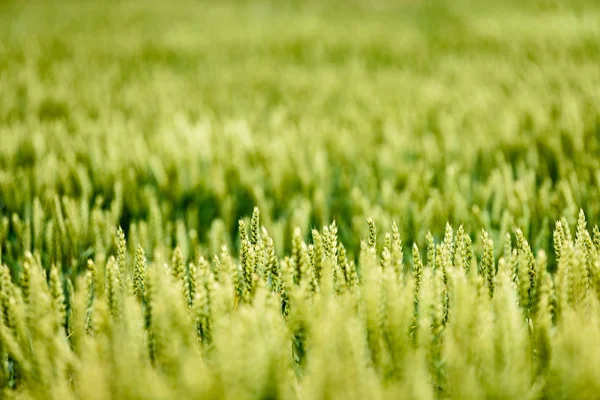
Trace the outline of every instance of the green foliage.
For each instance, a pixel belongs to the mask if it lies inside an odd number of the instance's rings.
[[[291,256],[266,263],[272,265],[261,273],[254,258],[234,260],[224,248],[212,265],[202,256],[188,266],[184,283],[175,271],[182,258],[177,247],[171,263],[148,262],[141,247],[137,250],[132,274],[125,274],[121,286],[118,258],[109,254],[102,268],[106,278],[99,283],[94,262],[89,260],[86,275],[72,284],[65,272],[52,265],[48,276],[34,256],[26,253],[21,281],[13,282],[8,266],[3,266],[0,280],[2,376],[6,397],[43,398],[87,396],[91,380],[99,395],[133,398],[141,395],[192,398],[196,392],[215,398],[278,398],[333,397],[372,393],[378,398],[393,398],[417,391],[416,398],[587,398],[599,372],[590,353],[599,354],[598,345],[584,338],[599,331],[600,288],[599,269],[600,253],[592,247],[589,264],[576,241],[565,239],[557,273],[548,272],[546,253],[541,250],[533,259],[519,229],[516,233],[515,268],[525,271],[513,273],[502,257],[496,272],[491,238],[483,231],[481,256],[475,259],[472,272],[465,269],[463,251],[466,232],[447,226],[442,243],[433,243],[429,234],[428,246],[439,248],[438,269],[422,262],[418,246],[413,244],[412,274],[395,270],[390,251],[393,233],[388,231],[384,248],[379,252],[365,242],[359,259],[360,279],[335,237],[336,223],[313,233],[324,241],[322,278],[317,281],[306,243],[300,238],[299,267]],[[573,353],[587,362],[588,368],[565,369],[564,363],[579,364]],[[580,222],[577,237],[589,237],[584,224]],[[261,239],[270,237],[267,229],[261,227]],[[249,255],[255,252],[249,240],[245,240]],[[350,391],[346,379],[355,375]],[[578,330],[565,328],[577,322]],[[569,228],[557,223],[557,230]],[[334,368],[338,375],[327,373]]]
[[[66,2],[0,2],[0,341],[0,398],[5,399],[550,399],[595,399],[600,391],[600,130],[600,29],[600,9],[594,1],[390,1],[176,1],[172,4],[124,0],[117,8],[98,1]]]

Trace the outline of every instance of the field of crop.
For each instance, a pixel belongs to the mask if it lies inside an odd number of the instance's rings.
[[[0,0],[0,399],[200,399],[270,400],[435,399],[600,399],[600,199],[600,3],[591,0],[469,1],[416,0],[84,1]]]

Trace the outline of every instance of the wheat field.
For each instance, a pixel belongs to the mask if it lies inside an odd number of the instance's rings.
[[[0,399],[233,399],[237,400],[314,399],[599,399],[600,389],[600,4],[595,1],[300,0],[0,1]]]

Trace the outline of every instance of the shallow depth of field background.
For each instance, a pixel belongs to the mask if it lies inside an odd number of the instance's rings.
[[[558,357],[540,369],[536,316],[546,288],[550,332],[561,332],[560,307],[572,306],[575,319],[590,320],[587,334],[600,328],[579,306],[596,316],[595,273],[600,277],[600,256],[593,230],[600,215],[600,6],[596,1],[339,0],[323,1],[7,1],[0,1],[0,259],[5,268],[1,311],[6,315],[0,332],[1,380],[4,395],[19,398],[203,398],[368,398],[429,398],[593,398],[600,367],[591,357],[582,361],[584,341],[575,332],[548,334]],[[411,281],[388,290],[413,295],[416,255],[422,255],[426,270],[440,256],[450,269],[465,260],[452,253],[467,244],[464,236],[451,236],[461,227],[472,240],[473,262],[484,283],[459,282],[424,274],[431,294],[438,289],[445,308],[443,322],[423,321],[416,305],[404,329],[433,325],[436,346],[421,343],[410,333],[398,341],[417,348],[400,360],[383,332],[401,329],[384,325],[387,303],[373,306],[387,289],[371,282],[390,280],[384,269],[394,221],[403,247],[403,261],[389,253]],[[188,292],[201,256],[212,266],[205,277],[224,305],[217,316],[211,306],[175,305],[189,321],[174,329],[200,331],[199,344],[188,338],[140,357],[115,353],[127,341],[142,354],[152,340],[148,298],[134,296],[137,249],[144,251],[148,269],[184,265],[174,276]],[[484,304],[482,324],[507,324],[487,345],[471,343],[474,353],[459,361],[456,343],[437,341],[450,320],[447,307],[470,308],[494,280],[507,297]],[[75,320],[93,322],[75,309],[76,293],[83,293],[91,259],[100,276],[94,297],[98,303],[113,297],[110,268],[117,268],[122,299],[97,312],[99,326],[83,328],[97,354],[85,359],[77,343]],[[49,283],[50,315],[58,307],[63,329],[19,330],[14,314],[29,320],[35,313],[22,288],[26,268],[38,268]],[[315,294],[317,282],[301,276],[314,270],[315,233],[325,226],[324,239],[335,237],[335,253],[323,255],[332,263],[334,306]],[[520,364],[509,358],[494,358],[498,378],[493,384],[481,378],[490,348],[507,349],[512,337],[521,337],[510,355],[531,351],[531,358]],[[253,208],[260,210],[261,242],[272,240],[273,260],[256,241],[245,246],[239,220],[251,229]],[[292,281],[310,300],[293,300],[293,289],[275,285],[269,267],[299,269]],[[336,282],[348,261],[360,279],[351,301],[343,292],[350,281]],[[207,320],[247,332],[245,337],[206,335]],[[219,282],[217,273],[225,245],[231,257],[231,282]],[[265,323],[277,333],[274,353],[264,352],[269,342],[251,321]],[[252,353],[266,360],[264,376],[245,375],[237,368],[251,368]],[[329,345],[362,349],[334,360],[322,357]],[[157,285],[160,299],[179,295],[176,281]],[[159,352],[198,352],[197,357],[160,360]],[[279,302],[299,301],[293,310],[269,314]],[[119,380],[112,375],[136,365],[144,371]],[[582,267],[580,278],[561,277],[560,254],[570,274]],[[58,353],[65,357],[56,376],[47,374]],[[590,339],[584,342],[589,354],[600,354],[600,347]],[[168,339],[173,316],[158,321]],[[84,380],[100,382],[97,390],[81,391]],[[122,313],[140,314],[126,330]],[[366,265],[384,270],[369,282]],[[359,375],[365,380],[352,390],[344,386]],[[527,379],[506,371],[531,368]],[[327,323],[346,321],[344,335]],[[328,364],[340,366],[332,376],[322,373]],[[367,219],[372,217],[376,242],[371,241]],[[502,285],[501,268],[515,269]],[[343,244],[346,262],[337,257],[337,243]],[[194,370],[202,371],[205,387],[193,378]],[[414,363],[420,373],[397,372]],[[237,339],[242,356],[226,346]],[[125,250],[116,229],[121,226],[127,240]],[[341,336],[310,336],[311,329]],[[452,373],[474,384],[451,382]],[[432,259],[428,249],[433,243],[440,246]],[[385,350],[371,329],[380,329]],[[236,288],[231,300],[225,293],[229,284]],[[50,350],[43,343],[68,343]],[[256,290],[263,279],[268,295]],[[411,298],[397,309],[412,309]],[[16,355],[13,340],[23,346]],[[162,271],[149,278],[161,281]]]

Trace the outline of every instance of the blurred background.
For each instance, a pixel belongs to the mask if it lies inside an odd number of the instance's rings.
[[[237,218],[250,216],[254,205],[260,206],[262,221],[273,233],[279,251],[283,251],[295,225],[308,237],[310,229],[337,220],[341,240],[354,255],[367,229],[365,218],[371,215],[382,233],[396,220],[405,243],[423,242],[428,229],[439,239],[447,221],[472,233],[488,228],[500,254],[507,234],[519,225],[535,248],[550,248],[554,221],[563,217],[573,224],[581,206],[591,222],[599,217],[600,55],[600,3],[593,1],[255,1],[4,1],[0,2],[0,213],[4,218],[1,233],[6,237],[18,237],[29,223],[31,241],[2,241],[4,258],[8,263],[28,248],[46,248],[45,231],[57,229],[32,220],[48,221],[56,213],[75,215],[79,225],[73,256],[81,263],[94,252],[94,210],[109,216],[108,222],[136,232],[148,251],[159,243],[183,245],[185,252],[215,252],[237,232]]]

